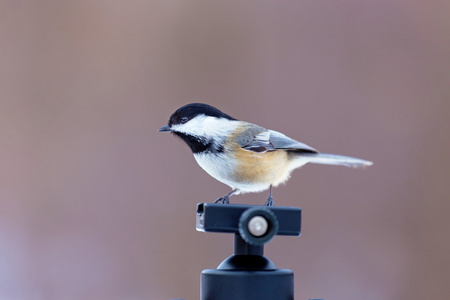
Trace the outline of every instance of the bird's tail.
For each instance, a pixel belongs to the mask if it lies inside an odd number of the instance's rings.
[[[302,153],[302,157],[308,157],[308,163],[324,164],[331,165],[340,165],[348,167],[359,168],[371,166],[373,162],[357,158],[346,156],[332,154],[322,153]]]

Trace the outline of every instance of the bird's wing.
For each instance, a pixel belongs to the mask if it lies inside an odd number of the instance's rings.
[[[276,131],[270,130],[251,124],[251,126],[247,126],[239,136],[237,140],[238,144],[244,149],[250,151],[261,153],[269,151],[274,151],[278,149],[293,150],[306,151],[315,153],[319,151],[305,144],[292,139],[283,134]]]
[[[275,149],[295,150],[304,151],[317,153],[319,152],[315,149],[305,144],[295,140],[279,132],[271,130],[267,130],[270,132],[270,137],[269,142],[273,145]]]
[[[270,142],[270,132],[266,129],[256,125],[250,123],[243,126],[243,130],[237,134],[236,141],[240,147],[246,150],[261,153],[275,150],[274,146]]]

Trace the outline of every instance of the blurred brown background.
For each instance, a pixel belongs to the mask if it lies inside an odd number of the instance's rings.
[[[213,179],[197,166],[187,146],[172,136],[156,132],[176,108],[190,102],[208,102],[235,117],[281,131],[324,152],[350,155],[375,161],[375,166],[362,171],[329,166],[309,165],[294,173],[288,184],[273,191],[277,205],[302,206],[304,216],[302,237],[278,237],[266,247],[266,255],[279,267],[295,271],[296,299],[445,299],[450,293],[449,113],[450,109],[450,1],[171,1],[0,1],[0,299],[199,299],[200,270],[215,267],[232,252],[232,235],[195,232],[195,203],[211,201],[228,192],[229,188]],[[268,193],[232,197],[234,203],[263,204]]]

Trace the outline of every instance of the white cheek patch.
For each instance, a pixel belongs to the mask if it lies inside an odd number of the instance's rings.
[[[175,131],[191,135],[208,138],[214,138],[221,139],[225,138],[229,135],[236,129],[239,124],[239,121],[230,120],[222,118],[218,118],[209,116],[202,115],[197,116],[184,124],[180,124],[172,125],[172,129]]]

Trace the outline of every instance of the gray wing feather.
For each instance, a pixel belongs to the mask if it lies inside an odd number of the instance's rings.
[[[247,127],[236,139],[237,143],[244,149],[250,151],[257,152],[261,153],[276,150],[269,142],[270,138],[270,132],[266,129],[252,124]]]
[[[305,144],[292,139],[283,134],[276,131],[266,129],[252,124],[241,134],[239,136],[237,140],[238,144],[244,149],[250,151],[261,153],[269,151],[274,151],[278,149],[306,151],[311,152],[318,152],[317,150]]]
[[[318,152],[317,150],[305,144],[292,139],[285,135],[279,132],[271,130],[267,130],[270,132],[270,142],[274,147],[276,149],[297,150],[301,150],[311,152]]]

